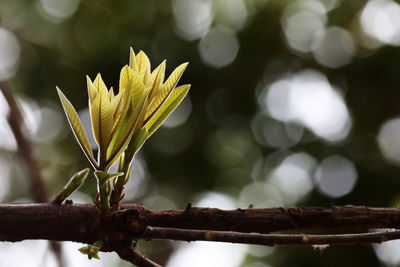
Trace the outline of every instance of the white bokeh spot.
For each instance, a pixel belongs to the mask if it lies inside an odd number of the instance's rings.
[[[203,36],[208,32],[213,19],[213,15],[212,4],[209,0],[173,0],[172,3],[172,8],[176,26],[178,35],[183,38],[190,41],[195,40]]]
[[[218,26],[213,28],[204,36],[202,38],[199,43],[198,48],[201,58],[205,64],[215,68],[219,68],[224,67],[232,63],[236,57],[238,53],[240,45],[235,33],[230,29],[222,26]]]
[[[362,28],[366,35],[375,39],[385,44],[400,45],[400,5],[394,1],[388,0],[370,0],[361,12],[360,21]]]
[[[341,197],[351,192],[355,185],[357,181],[358,177],[357,171],[353,163],[345,157],[335,155],[330,157],[323,160],[320,164],[316,171],[315,176],[318,188],[322,193],[330,197],[336,198]]]
[[[378,136],[378,143],[381,151],[384,157],[388,160],[396,164],[400,164],[400,137],[399,139],[400,133],[400,118],[396,118],[387,121],[382,125],[379,131]]]
[[[274,82],[270,86],[265,88],[267,92],[264,99],[267,110],[273,118],[286,122],[295,122],[306,127],[320,137],[331,142],[337,142],[346,138],[349,133],[351,126],[351,119],[347,107],[344,102],[342,96],[332,86],[324,75],[314,70],[306,70],[289,76]]]

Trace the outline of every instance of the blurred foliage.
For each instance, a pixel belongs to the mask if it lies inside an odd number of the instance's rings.
[[[135,162],[132,181],[126,191],[126,201],[145,204],[149,208],[184,208],[188,202],[199,203],[207,192],[219,193],[232,201],[235,207],[246,207],[252,203],[257,207],[300,205],[317,206],[345,205],[392,206],[399,202],[400,171],[399,166],[400,145],[396,138],[400,135],[400,127],[396,123],[385,136],[384,123],[400,115],[399,66],[400,59],[398,18],[390,17],[387,24],[379,25],[379,17],[371,17],[374,11],[386,8],[399,15],[400,6],[391,0],[324,1],[238,0],[176,0],[64,1],[60,0],[14,1],[0,0],[0,29],[13,34],[19,43],[18,62],[6,76],[16,95],[30,103],[29,107],[40,114],[33,131],[36,153],[48,186],[53,193],[57,192],[74,172],[88,165],[74,141],[58,102],[55,86],[60,86],[79,112],[87,105],[86,74],[93,78],[100,72],[107,86],[118,88],[119,70],[126,64],[129,47],[146,52],[155,68],[166,57],[169,75],[173,68],[186,61],[190,63],[180,83],[193,84],[189,96],[164,127],[148,140]],[[267,253],[260,253],[258,248],[251,247],[241,266],[376,266],[382,264],[372,246],[331,247],[321,254],[308,247],[279,247]],[[294,114],[295,118],[286,120],[274,115],[274,105],[285,105],[285,98],[269,98],[273,83],[284,79],[299,87],[299,81],[320,82],[330,86],[328,91],[342,109],[310,110],[304,115]],[[6,170],[1,180],[6,189],[0,189],[0,200],[7,202],[29,201],[30,194],[13,147],[1,143],[0,165]],[[347,128],[339,129],[333,137],[319,133],[315,121],[333,117],[339,110],[345,114]],[[139,244],[150,257],[165,264],[173,250],[171,244]],[[89,177],[80,194],[75,196],[78,201],[90,202],[95,193],[95,178]],[[351,178],[353,185],[347,184],[346,178],[338,184],[320,182],[325,178],[334,179],[335,175]],[[0,58],[10,55],[3,44],[0,31]],[[329,132],[339,126],[335,121],[322,130]],[[376,30],[368,32],[369,22],[376,19]],[[303,91],[310,100],[319,91]],[[50,133],[58,128],[51,138],[40,138],[46,133]],[[311,102],[301,107],[300,111],[316,103]],[[207,202],[209,206],[219,207],[220,203]],[[0,130],[2,138],[12,133]],[[390,151],[383,151],[382,141]],[[287,89],[278,87],[278,94]],[[340,192],[342,183],[347,188]]]

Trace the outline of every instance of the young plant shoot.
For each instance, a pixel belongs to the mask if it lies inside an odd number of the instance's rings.
[[[57,91],[72,130],[82,150],[94,169],[98,185],[98,193],[95,202],[103,212],[110,210],[111,205],[117,205],[123,197],[123,189],[130,176],[133,157],[144,143],[158,128],[178,105],[189,91],[190,84],[176,86],[188,63],[184,63],[177,67],[164,82],[166,64],[165,60],[156,68],[152,72],[149,60],[145,53],[141,51],[136,55],[131,47],[129,64],[123,67],[120,73],[119,91],[115,95],[112,88],[108,89],[99,73],[93,81],[87,76],[87,82],[89,102],[89,109],[93,134],[98,147],[98,154],[96,160],[76,110],[57,86]],[[119,160],[118,173],[109,173],[109,168]]]

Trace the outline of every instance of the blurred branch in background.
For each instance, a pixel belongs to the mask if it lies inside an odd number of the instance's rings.
[[[28,132],[24,123],[23,117],[16,101],[11,91],[6,82],[0,82],[0,89],[4,96],[9,106],[9,113],[7,117],[7,120],[16,139],[18,148],[18,153],[25,165],[26,169],[26,173],[29,179],[28,180],[30,183],[32,192],[36,201],[40,203],[47,202],[48,198],[48,193],[45,187],[43,180],[41,176],[39,164],[35,159],[33,150],[32,145],[27,134]]]
[[[18,153],[22,160],[25,166],[25,172],[28,178],[34,198],[38,203],[48,202],[48,193],[41,175],[39,164],[35,158],[33,148],[29,138],[27,135],[28,132],[25,125],[21,111],[7,83],[3,81],[4,82],[0,82],[0,89],[9,106],[9,113],[7,117],[7,120],[14,135],[18,146]],[[61,244],[54,241],[50,241],[50,246],[56,257],[59,267],[65,267]]]

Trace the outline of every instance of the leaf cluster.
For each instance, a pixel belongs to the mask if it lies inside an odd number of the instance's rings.
[[[72,130],[82,150],[97,173],[107,173],[110,167],[120,160],[119,172],[125,175],[106,175],[109,179],[98,179],[100,188],[104,187],[104,191],[100,195],[106,197],[111,195],[111,184],[105,184],[113,177],[114,185],[118,192],[114,198],[118,203],[122,198],[122,188],[129,178],[131,163],[134,156],[144,143],[158,128],[178,105],[189,91],[190,85],[186,84],[176,87],[188,63],[184,63],[177,67],[164,82],[166,65],[165,60],[152,71],[150,61],[146,54],[142,50],[136,55],[131,47],[129,64],[121,68],[118,94],[114,92],[113,88],[108,89],[99,73],[93,81],[87,75],[87,84],[89,101],[88,105],[90,114],[93,135],[98,146],[98,154],[96,160],[82,125],[75,108],[57,86],[57,90],[66,115]]]

